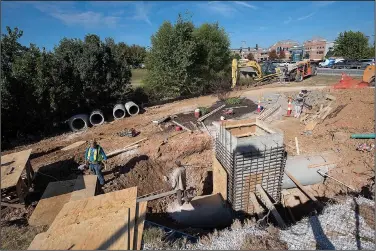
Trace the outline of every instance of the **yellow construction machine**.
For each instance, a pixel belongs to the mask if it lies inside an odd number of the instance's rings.
[[[261,66],[255,61],[247,60],[241,60],[233,59],[232,64],[232,89],[236,86],[240,78],[252,78],[257,83],[274,80],[276,78],[281,75],[281,71],[279,67],[278,68],[278,63],[268,62],[263,63]]]
[[[367,83],[371,86],[375,86],[375,65],[370,65],[368,66],[367,66],[363,73],[362,82],[363,83]]]

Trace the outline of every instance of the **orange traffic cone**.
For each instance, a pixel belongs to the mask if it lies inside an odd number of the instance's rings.
[[[291,98],[289,98],[288,101],[287,116],[291,116],[292,110]]]
[[[257,112],[260,113],[261,111],[261,103],[259,99],[258,103]]]

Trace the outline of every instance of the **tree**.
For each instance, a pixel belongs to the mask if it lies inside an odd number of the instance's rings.
[[[348,59],[352,59],[357,60],[368,57],[370,53],[369,52],[368,38],[361,32],[346,31],[342,33],[336,38],[334,46],[334,56],[341,56]]]
[[[329,58],[334,56],[334,50],[333,49],[329,49],[326,55],[325,54],[325,58]]]
[[[241,58],[241,56],[237,53],[236,52],[233,56],[233,60],[234,59],[240,60]]]
[[[273,60],[278,59],[278,54],[277,56],[276,50],[272,49],[274,50],[271,50],[268,54],[270,60]]]
[[[279,59],[285,59],[286,57],[286,55],[284,51],[280,51],[279,55]]]
[[[147,61],[148,74],[145,80],[145,87],[159,99],[164,98],[175,98],[181,96],[202,94],[211,89],[216,80],[224,76],[230,72],[231,58],[231,54],[229,48],[230,44],[229,39],[226,33],[217,23],[213,24],[203,24],[199,28],[195,28],[192,22],[188,19],[184,19],[180,14],[174,25],[169,22],[164,22],[157,32],[151,38],[151,42],[152,46]]]
[[[247,59],[253,61],[255,60],[254,55],[252,53],[248,53],[247,55]]]

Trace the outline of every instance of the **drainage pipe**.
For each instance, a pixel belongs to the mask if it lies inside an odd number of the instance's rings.
[[[89,124],[89,116],[85,114],[79,114],[71,117],[68,122],[70,129],[74,132],[82,130],[87,129]]]
[[[285,170],[292,174],[301,184],[305,186],[308,185],[312,185],[322,183],[324,182],[324,177],[317,172],[319,171],[322,173],[328,173],[329,169],[333,168],[337,165],[334,163],[325,165],[325,162],[321,156],[308,156],[300,155],[298,156],[287,157],[286,163]],[[296,184],[285,174],[283,174],[282,189],[296,188]],[[309,167],[310,165],[315,164],[319,164],[322,163],[322,166],[313,167]]]
[[[356,139],[375,139],[375,136],[376,134],[372,133],[370,134],[353,134],[352,133],[351,138]]]
[[[116,104],[113,109],[113,115],[115,119],[121,119],[125,117],[126,116],[126,112],[125,108],[123,104]]]
[[[138,114],[139,112],[139,108],[134,102],[130,101],[126,103],[125,106],[126,109],[129,115],[133,116]]]
[[[104,116],[102,112],[99,110],[94,110],[90,115],[89,119],[90,123],[94,126],[101,125],[103,124],[105,120],[104,121]]]

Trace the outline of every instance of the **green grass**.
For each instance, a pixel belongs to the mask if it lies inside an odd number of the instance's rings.
[[[146,69],[132,69],[131,72],[132,74],[131,83],[133,87],[137,87],[142,85],[143,83],[143,79],[145,78],[147,71]]]
[[[241,104],[242,101],[243,100],[237,97],[231,97],[233,98],[229,98],[225,100],[225,103],[228,105],[236,105]]]
[[[199,111],[200,109],[201,115],[202,116],[206,114],[209,113],[209,108],[207,107],[198,107]]]

